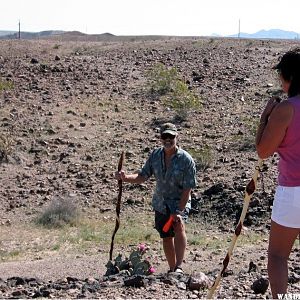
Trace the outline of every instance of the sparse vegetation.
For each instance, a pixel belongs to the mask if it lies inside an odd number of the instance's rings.
[[[50,213],[50,207],[40,216],[39,221],[41,217],[46,225],[41,226],[31,222],[27,225],[23,225],[14,231],[14,235],[11,234],[9,227],[2,229],[1,233],[0,250],[0,261],[7,261],[23,257],[51,251],[59,254],[74,252],[79,253],[93,251],[99,244],[103,250],[108,253],[115,222],[115,218],[106,216],[100,219],[92,219],[82,216],[79,218],[77,213],[76,223],[72,227],[61,221],[57,224],[58,217],[54,218],[49,216],[57,215],[58,209],[53,210],[53,207],[57,207],[57,203],[51,205],[51,209],[52,213]],[[126,247],[143,243],[152,243],[160,240],[153,226],[153,212],[144,214],[137,214],[133,216],[121,217],[121,224],[115,238],[114,254]],[[64,209],[59,210],[65,211],[66,205],[69,209],[71,204],[63,205]],[[14,244],[15,239],[21,243]],[[55,226],[51,226],[53,218]]]
[[[9,90],[13,89],[14,85],[12,81],[4,80],[0,79],[0,92],[2,91]]]
[[[174,83],[179,80],[178,74],[176,68],[173,67],[168,69],[163,64],[159,63],[158,63],[147,73],[150,89],[151,94],[165,95],[173,90],[174,86]]]
[[[183,82],[179,80],[178,80],[174,82],[174,86],[172,91],[168,98],[167,96],[165,99],[166,104],[175,110],[176,114],[176,118],[180,121],[186,120],[189,112],[194,109],[199,109],[200,107],[200,101],[198,97],[190,90],[189,90],[187,85]]]
[[[207,146],[201,149],[190,149],[188,150],[190,154],[191,154],[195,161],[197,169],[198,170],[201,172],[203,172],[207,169],[212,166],[214,159],[212,151],[212,150]]]
[[[59,44],[55,44],[53,47],[53,49],[57,49],[56,50],[60,48],[62,46]]]
[[[11,153],[12,149],[12,139],[9,137],[3,134],[1,134],[0,137],[0,163],[3,162],[7,162],[8,155]]]
[[[78,212],[77,208],[75,204],[71,202],[71,199],[64,198],[53,201],[45,211],[37,218],[36,223],[48,228],[53,228],[62,227],[66,225],[75,225],[78,220]]]
[[[186,120],[189,112],[194,109],[199,109],[201,103],[199,97],[192,92],[187,85],[187,84],[180,79],[177,71],[175,67],[169,68],[166,67],[162,64],[157,64],[150,70],[148,74],[148,78],[150,89],[150,93],[153,95],[163,96],[163,100],[167,106],[171,107],[176,113],[175,118],[180,121]]]
[[[203,234],[192,234],[193,230],[191,227],[187,233],[188,243],[191,245],[200,246],[204,248],[205,249],[218,250],[226,250],[228,247],[228,243],[230,243],[232,239],[233,235],[227,235],[227,237],[224,235],[219,235],[209,236],[202,233]],[[265,236],[261,233],[251,232],[250,233],[246,232],[242,232],[242,233],[238,241],[239,245],[247,246],[259,244],[264,237]]]
[[[242,132],[242,130],[239,130],[238,134],[233,135],[233,142],[234,148],[236,148],[240,151],[250,151],[255,150],[255,140],[256,132],[258,125],[259,121],[258,119],[248,118],[243,118],[241,122],[243,123],[245,128]]]
[[[17,250],[8,251],[0,249],[0,261],[7,261],[14,258],[19,256],[21,251]]]

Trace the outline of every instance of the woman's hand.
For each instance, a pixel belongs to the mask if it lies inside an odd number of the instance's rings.
[[[280,98],[276,97],[272,97],[267,103],[263,112],[261,116],[260,123],[262,123],[266,124],[271,113],[275,107],[279,104],[280,100]]]

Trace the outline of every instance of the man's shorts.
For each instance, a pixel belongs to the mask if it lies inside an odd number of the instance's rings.
[[[273,221],[280,225],[292,228],[300,228],[300,187],[294,187],[278,186],[276,189],[271,218]]]
[[[176,236],[174,230],[172,225],[168,232],[163,232],[162,228],[169,219],[170,218],[170,214],[163,214],[157,211],[155,211],[155,228],[159,233],[161,238],[172,237]],[[188,219],[189,209],[187,208],[185,208],[184,212],[183,210],[183,215],[181,216],[184,222],[186,223]]]

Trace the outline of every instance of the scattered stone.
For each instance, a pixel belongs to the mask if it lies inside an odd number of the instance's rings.
[[[254,292],[256,294],[265,294],[269,286],[269,280],[267,278],[263,277],[260,278],[256,280],[252,283],[251,288]]]
[[[209,279],[204,273],[200,272],[198,273],[194,273],[190,278],[188,284],[188,286],[190,290],[194,290],[207,289],[210,285],[210,281]]]
[[[125,286],[138,287],[144,287],[145,285],[145,281],[143,276],[141,275],[135,275],[129,278],[124,280],[124,284]]]

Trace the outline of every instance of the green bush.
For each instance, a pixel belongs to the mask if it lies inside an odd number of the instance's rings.
[[[204,171],[210,167],[212,166],[214,158],[213,154],[210,148],[209,147],[205,147],[205,148],[197,150],[195,149],[189,149],[189,152],[195,161],[197,169],[198,170],[203,172]]]
[[[148,78],[148,85],[150,88],[150,93],[153,95],[163,96],[164,103],[174,110],[179,121],[186,120],[189,112],[194,109],[199,109],[201,104],[199,97],[192,92],[187,85],[187,84],[180,79],[177,71],[175,67],[169,68],[160,63],[152,68],[147,74]]]
[[[62,46],[59,44],[55,44],[53,47],[53,49],[58,49]]]
[[[0,78],[0,92],[2,91],[9,90],[13,89],[14,85],[12,81],[2,80]]]
[[[169,69],[164,66],[163,64],[159,63],[158,63],[149,71],[147,75],[150,88],[150,92],[153,94],[164,95],[172,91],[174,82],[178,80],[178,77],[177,70],[173,67]]]
[[[166,105],[171,106],[169,107],[173,108],[176,113],[176,117],[180,120],[186,120],[189,112],[194,109],[199,109],[201,101],[200,103],[199,97],[195,95],[192,91],[190,91],[188,87],[184,82],[180,80],[176,80],[173,84],[173,88],[171,93],[165,99]]]
[[[78,220],[78,210],[75,204],[69,199],[58,199],[60,200],[53,201],[41,215],[36,220],[37,224],[41,225],[48,228],[57,228],[62,227],[66,225],[75,225]]]

